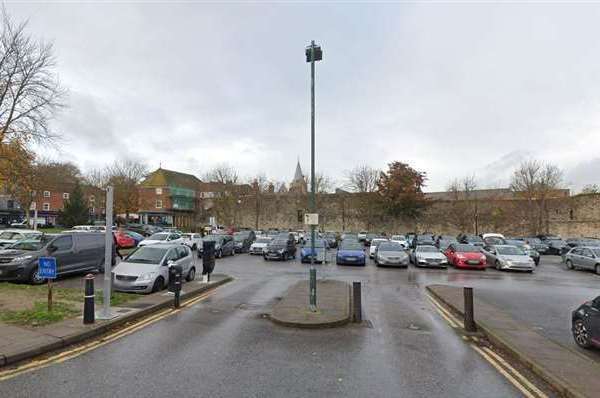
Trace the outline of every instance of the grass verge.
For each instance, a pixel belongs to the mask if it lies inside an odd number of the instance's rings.
[[[7,310],[0,312],[0,321],[13,324],[35,326],[42,326],[69,318],[77,315],[81,312],[71,304],[60,302],[54,302],[52,311],[48,312],[47,303],[48,302],[36,301],[31,309],[13,311],[11,310]]]

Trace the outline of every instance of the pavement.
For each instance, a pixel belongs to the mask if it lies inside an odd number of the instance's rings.
[[[321,328],[342,326],[350,321],[350,285],[346,282],[331,280],[319,280],[316,287],[318,300],[317,301],[317,307],[315,311],[309,310],[309,285],[307,281],[301,281],[296,283],[287,291],[279,302],[274,305],[272,313],[270,317],[272,321],[284,326],[304,328]]]
[[[65,320],[42,327],[30,328],[16,326],[0,323],[0,367],[13,364],[39,355],[71,345],[104,333],[112,329],[173,305],[173,297],[166,290],[152,295],[141,296],[137,299],[126,303],[121,306],[115,306],[111,308],[116,317],[110,320],[96,320],[94,324],[84,325],[82,316]],[[209,283],[202,283],[200,279],[182,284],[181,300],[192,298],[232,280],[228,275],[214,274]],[[98,304],[95,310],[99,310]]]
[[[478,327],[494,345],[507,351],[518,359],[565,396],[570,397],[597,397],[600,391],[600,364],[537,333],[529,324],[516,320],[496,306],[489,304],[474,291],[474,309],[475,319]],[[436,297],[462,318],[464,313],[464,297],[462,288],[442,285],[431,285],[426,288]]]

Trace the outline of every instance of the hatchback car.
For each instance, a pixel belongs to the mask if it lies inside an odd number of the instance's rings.
[[[289,235],[287,238],[283,237],[277,237],[267,245],[267,247],[264,252],[263,256],[265,260],[281,260],[285,261],[291,258],[296,258],[296,250],[295,241],[292,235]]]
[[[450,244],[444,253],[448,259],[450,264],[457,268],[467,268],[485,270],[486,266],[486,257],[481,251],[481,247],[467,244],[458,243],[456,244]]]
[[[168,285],[169,279],[169,267],[175,265],[180,266],[187,281],[191,281],[195,279],[195,267],[191,249],[185,245],[175,244],[161,244],[140,247],[128,256],[115,267],[112,272],[113,276],[113,285],[116,291],[145,293],[158,292]]]
[[[42,235],[43,233],[32,230],[17,230],[7,229],[9,230],[4,230],[0,232],[0,248],[7,247],[21,240],[34,238],[34,237]]]
[[[268,237],[264,237],[262,236],[257,238],[255,242],[250,246],[249,254],[254,255],[262,255],[264,252],[267,246],[272,240],[272,238]]]
[[[409,261],[409,257],[404,246],[398,242],[391,241],[380,243],[376,250],[374,259],[377,266],[389,266],[408,267]]]
[[[506,239],[504,244],[511,245],[512,245],[520,247],[532,258],[536,266],[538,266],[540,261],[540,254],[535,250],[528,244],[523,241],[515,239]]]
[[[366,266],[366,257],[364,251],[363,245],[356,240],[344,240],[339,244],[336,256],[336,264],[339,265],[349,264],[354,265],[359,265]]]
[[[378,246],[379,245],[384,242],[388,242],[389,241],[387,238],[383,238],[379,237],[380,238],[373,238],[371,242],[370,241],[369,252],[369,258],[374,259],[376,250]]]
[[[235,233],[234,233],[233,237],[234,241],[234,249],[236,253],[244,253],[249,251],[252,244],[256,238],[254,231],[240,231]]]
[[[312,249],[311,240],[307,240],[304,244],[301,250],[301,263],[310,263],[312,256],[315,263],[321,263],[326,262],[326,253],[328,246],[326,239],[315,239],[314,253]]]
[[[493,246],[487,246],[482,250],[485,255],[488,266],[492,266],[499,270],[516,270],[520,271],[533,272],[535,265],[534,261],[524,249],[518,246],[506,245],[497,245]]]
[[[202,249],[203,245],[202,236],[200,233],[182,233],[181,236],[183,240],[183,244],[184,244],[189,247],[194,251],[198,249]]]
[[[218,234],[211,234],[203,238],[203,241],[214,241],[215,245],[214,249],[216,258],[221,258],[224,256],[231,255],[232,257],[235,253],[234,241],[232,235]]]
[[[576,309],[572,314],[572,333],[576,344],[583,348],[600,347],[600,295],[593,300],[586,302]]]
[[[565,263],[568,269],[584,269],[593,270],[598,275],[600,275],[600,247],[575,247],[568,252],[565,256]]]

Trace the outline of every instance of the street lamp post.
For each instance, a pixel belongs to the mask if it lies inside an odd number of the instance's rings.
[[[321,47],[315,44],[314,39],[305,51],[306,57],[306,61],[311,63],[311,190],[309,207],[312,214],[316,213],[315,185],[315,62],[322,60],[322,51]],[[314,312],[317,310],[316,288],[316,269],[314,265],[315,249],[315,225],[311,224],[311,259],[310,266],[309,289],[309,294],[310,298],[309,302],[310,310]]]

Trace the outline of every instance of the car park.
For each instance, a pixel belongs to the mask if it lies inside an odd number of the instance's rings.
[[[449,245],[444,253],[448,260],[449,264],[457,268],[466,269],[474,269],[485,270],[486,266],[486,257],[482,252],[480,246],[461,243],[454,243]]]
[[[578,346],[588,349],[594,347],[600,348],[600,295],[593,300],[585,302],[574,311],[572,313],[572,328],[571,328],[574,340]]]
[[[307,263],[311,262],[311,257],[314,258],[314,263],[321,263],[326,262],[326,255],[328,247],[327,241],[323,239],[315,239],[314,252],[312,248],[311,240],[306,240],[301,250],[301,263]]]
[[[184,239],[179,234],[167,232],[158,232],[148,237],[139,243],[139,246],[144,246],[156,244],[173,243],[180,244],[184,244]]]
[[[21,240],[25,239],[29,239],[33,238],[42,234],[41,232],[32,230],[14,229],[7,229],[0,232],[0,249],[7,247]]]
[[[212,241],[216,243],[214,249],[216,258],[221,258],[228,255],[232,256],[235,254],[234,241],[232,235],[220,234],[212,234],[204,237],[202,241]]]
[[[441,267],[446,268],[448,264],[447,258],[437,247],[430,245],[420,245],[413,250],[410,255],[411,262],[418,267]]]
[[[486,257],[486,261],[489,267],[493,267],[499,270],[516,270],[520,271],[533,272],[535,265],[534,261],[524,249],[520,247],[512,245],[495,245],[484,247],[483,252]]]
[[[51,256],[56,258],[57,268],[57,275],[61,276],[74,273],[104,269],[105,241],[105,234],[92,232],[86,233],[68,232],[54,235],[45,234],[38,239],[25,239],[11,245],[10,249],[2,251],[0,255],[0,280],[11,281],[26,281],[33,284],[40,284],[46,281],[38,276],[38,258],[45,256]]]
[[[370,241],[369,252],[369,258],[374,259],[377,246],[383,242],[387,242],[388,240],[387,238],[379,237],[377,238],[373,238],[371,242]]]
[[[190,248],[194,251],[198,249],[202,250],[203,244],[202,235],[199,233],[182,233],[181,236],[184,244]]]
[[[128,256],[115,267],[112,272],[114,289],[118,291],[128,292],[145,293],[158,292],[168,285],[169,279],[169,266],[180,266],[182,269],[182,274],[187,281],[195,280],[195,272],[196,272],[192,255],[191,249],[185,245],[177,244],[163,244],[157,245],[143,246]]]
[[[249,254],[254,255],[263,255],[264,252],[267,246],[272,240],[272,238],[268,237],[258,237],[252,244],[250,247]]]
[[[538,266],[540,262],[540,254],[529,245],[523,241],[514,239],[505,239],[504,244],[517,246],[522,248],[534,261],[535,265]]]
[[[238,253],[245,253],[249,251],[252,244],[256,238],[254,231],[245,230],[247,231],[241,231],[234,233],[233,237],[234,241],[234,250]]]
[[[338,245],[338,249],[336,255],[336,265],[359,265],[366,266],[366,257],[364,251],[364,246],[357,240],[344,240]]]
[[[293,236],[289,234],[284,234],[283,236],[281,235],[273,239],[267,246],[263,254],[264,260],[281,260],[285,261],[291,258],[296,258],[296,249],[295,240]]]
[[[590,246],[592,247],[576,247],[570,250],[565,256],[565,263],[568,269],[585,269],[594,271],[598,275],[600,275],[600,247]]]
[[[377,247],[374,258],[374,260],[377,266],[389,266],[408,267],[409,261],[409,257],[404,246],[398,242],[392,241],[386,241],[380,243]]]

